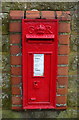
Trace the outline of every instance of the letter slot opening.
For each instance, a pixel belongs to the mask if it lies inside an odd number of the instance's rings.
[[[53,35],[26,35],[26,40],[29,42],[38,42],[36,43],[41,42],[50,42],[54,41],[55,36]]]

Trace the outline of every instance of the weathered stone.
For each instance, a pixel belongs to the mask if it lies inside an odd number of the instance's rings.
[[[78,32],[78,27],[77,27],[79,23],[77,20],[77,12],[74,12],[78,9],[77,7],[77,3],[73,2],[68,3],[64,2],[65,3],[61,2],[62,3],[51,2],[45,3],[47,2],[35,2],[37,3],[29,2],[23,3],[19,2],[15,3],[17,2],[10,3],[12,2],[3,2],[2,5],[2,11],[5,13],[1,14],[0,15],[1,19],[2,17],[2,27],[3,37],[2,41],[3,47],[3,57],[2,61],[3,67],[3,108],[8,109],[10,109],[11,100],[10,98],[11,94],[10,85],[10,69],[9,46],[9,41],[8,37],[9,31],[9,11],[12,10],[29,10],[36,9],[41,11],[42,10],[47,11],[45,10],[56,11],[61,11],[59,10],[66,11],[71,11],[71,35],[72,33],[71,37],[70,48],[71,48],[69,57],[69,77],[68,94],[68,100],[67,98],[68,104],[68,108],[69,106],[71,107],[64,111],[57,111],[59,112],[52,110],[27,110],[24,112],[19,112],[17,113],[13,111],[8,110],[4,111],[3,112],[3,117],[6,118],[72,118],[77,117],[77,112],[75,108],[78,106],[77,105],[77,90],[78,80],[76,80],[76,70],[77,58],[76,54],[77,54],[76,46],[78,46],[79,47],[78,43],[77,45],[77,40],[79,40],[79,36],[77,37]],[[6,34],[8,35],[3,35]],[[0,29],[1,31],[1,27]],[[4,53],[5,51],[5,55]],[[74,108],[72,108],[73,106]]]
[[[2,51],[5,52],[9,52],[10,51],[10,47],[8,46],[10,46],[9,41],[9,36],[8,35],[4,35],[3,37],[2,35]]]

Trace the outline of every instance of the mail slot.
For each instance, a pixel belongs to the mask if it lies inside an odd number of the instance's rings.
[[[58,42],[58,20],[46,19],[23,19],[22,22],[22,67],[23,85],[23,109],[52,109],[56,108],[56,88],[57,70],[57,60]]]

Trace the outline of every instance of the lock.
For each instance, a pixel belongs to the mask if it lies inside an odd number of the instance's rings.
[[[35,81],[33,82],[34,88],[39,88],[39,81]]]

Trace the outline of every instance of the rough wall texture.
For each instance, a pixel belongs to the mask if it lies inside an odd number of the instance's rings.
[[[10,3],[4,2],[6,3],[2,3],[2,13],[1,11],[0,16],[2,19],[2,46],[3,56],[2,60],[3,66],[3,93],[2,91],[3,97],[2,96],[3,104],[3,109],[6,109],[4,110],[3,111],[3,118],[76,118],[77,116],[77,105],[78,107],[77,100],[77,87],[78,81],[76,76],[77,70],[77,63],[78,59],[77,54],[77,49],[78,43],[77,41],[79,36],[78,35],[77,27],[79,22],[77,19],[77,15],[78,3],[52,3],[54,2],[50,3],[24,3],[18,2]],[[67,103],[68,107],[66,111],[62,111],[44,110],[34,110],[22,112],[17,113],[10,110],[11,108],[11,84],[10,79],[11,81],[10,70],[10,45],[9,47],[10,42],[13,44],[16,44],[16,41],[12,40],[12,43],[10,40],[9,42],[9,11],[12,10],[31,10],[33,9],[37,9],[40,11],[42,10],[47,11],[45,10],[54,11],[70,11],[71,13],[71,22],[70,26],[71,28],[71,32],[70,36],[71,36],[70,44],[69,61],[69,69],[68,71],[69,75],[68,90]],[[16,79],[17,82],[16,82],[13,80],[12,80],[12,84],[19,84],[21,80],[21,77],[16,78],[12,77],[13,78],[11,79]],[[70,41],[66,40],[68,41],[63,41],[62,34],[59,38],[59,41],[61,38],[60,45],[62,41],[62,44],[69,44],[68,42]],[[20,42],[21,40],[21,38],[19,33],[17,36],[17,43],[19,46],[20,47],[19,41]],[[65,80],[61,79],[61,82],[59,79],[59,85],[62,85],[66,83]],[[63,63],[66,61],[60,61],[63,62],[62,64],[68,64],[68,61],[65,62],[67,63]],[[12,63],[13,64],[15,64],[13,59]],[[20,66],[21,61],[19,61],[18,61]],[[67,37],[66,37],[66,39],[70,39]],[[13,33],[12,36],[15,36]],[[20,23],[20,20],[16,20],[19,21]],[[66,34],[64,35],[68,36]],[[16,63],[17,65],[17,60]],[[1,27],[0,29],[1,31]],[[1,39],[1,35],[0,37]],[[18,57],[17,55],[16,57]],[[19,60],[19,58],[17,59]],[[21,15],[22,17],[22,14]],[[14,58],[11,58],[12,59]]]

